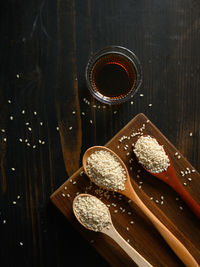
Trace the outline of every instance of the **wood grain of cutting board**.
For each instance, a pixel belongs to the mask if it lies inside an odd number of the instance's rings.
[[[200,175],[194,168],[144,114],[140,113],[135,117],[105,145],[120,156],[128,168],[132,184],[137,193],[147,206],[186,247],[200,264],[200,222],[193,214],[186,205],[170,187],[146,172],[137,162],[132,151],[132,144],[136,139],[135,133],[149,134],[157,138],[165,147],[172,160],[174,166],[178,177],[182,184],[186,182],[185,188],[193,197],[200,204]],[[79,193],[87,192],[100,198],[105,203],[109,205],[113,223],[120,234],[144,257],[154,266],[184,266],[181,262],[165,242],[146,217],[142,214],[138,208],[125,197],[118,194],[101,190],[96,186],[90,182],[89,178],[84,173],[82,167],[51,195],[51,201],[64,215],[72,224],[91,244],[105,259],[112,266],[135,266],[130,258],[108,237],[100,233],[96,233],[88,230],[81,226],[76,220],[73,214],[72,207],[72,203],[75,196]],[[190,171],[181,177],[180,171],[187,171],[189,167]],[[192,177],[191,181],[187,180]]]

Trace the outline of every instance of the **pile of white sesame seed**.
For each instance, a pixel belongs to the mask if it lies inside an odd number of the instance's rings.
[[[137,141],[135,145],[133,150],[139,162],[140,163],[150,171],[154,173],[159,173],[167,170],[167,169],[170,165],[169,159],[163,147],[158,143],[156,139],[151,137],[152,136],[141,136]]]
[[[125,183],[126,178],[126,174],[125,170],[122,166],[118,159],[109,152],[104,150],[98,150],[100,151],[96,151],[89,156],[87,162],[87,166],[86,166],[89,176],[94,183],[99,186],[101,186],[109,190],[115,190],[113,191],[121,190],[121,191],[125,189],[124,183]]]
[[[108,227],[111,223],[111,221],[108,209],[106,205],[101,201],[97,198],[91,195],[81,195],[76,199],[74,206],[76,214],[79,219],[85,227],[90,229],[94,231],[101,231],[103,228]]]

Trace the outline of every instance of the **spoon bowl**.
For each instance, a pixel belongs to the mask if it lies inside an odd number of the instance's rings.
[[[175,253],[182,261],[186,266],[191,267],[197,267],[199,266],[195,259],[194,258],[186,248],[174,235],[146,206],[139,197],[133,188],[130,179],[129,173],[124,162],[121,160],[119,156],[110,149],[107,148],[103,146],[94,146],[90,148],[84,153],[83,160],[83,167],[85,172],[91,180],[93,183],[94,181],[89,174],[87,170],[87,161],[89,156],[95,152],[101,150],[107,151],[108,152],[116,158],[124,169],[126,174],[126,180],[124,184],[125,189],[123,190],[114,190],[117,192],[124,195],[133,201],[138,207],[148,218],[152,223],[154,227],[155,227],[171,248]],[[107,190],[114,191],[111,189],[106,187],[100,186],[103,188]]]
[[[140,163],[145,170],[155,177],[161,180],[167,184],[174,190],[175,190],[184,201],[190,208],[196,216],[200,219],[200,206],[185,189],[183,186],[180,182],[177,176],[170,157],[163,145],[155,138],[156,137],[151,136],[150,137],[155,139],[159,144],[163,146],[163,148],[169,159],[169,161],[170,165],[168,167],[166,171],[164,171],[157,173],[151,171],[147,169],[144,165]],[[136,140],[135,144],[136,146],[137,141],[142,137],[140,137]],[[139,163],[139,160],[135,154],[136,157]]]
[[[94,231],[94,230],[83,223],[79,217],[76,211],[75,205],[76,205],[77,200],[81,197],[85,197],[89,196],[89,197],[91,196],[95,198],[96,198],[96,197],[86,193],[82,193],[78,195],[74,198],[72,206],[73,212],[75,216],[79,223],[87,229],[93,231]],[[109,220],[110,224],[112,224],[111,217],[109,210],[108,209]]]
[[[109,225],[103,228],[100,232],[107,235],[115,241],[138,266],[143,267],[154,267],[132,247],[127,243],[117,231],[114,226],[112,222],[110,213],[108,207],[107,209],[109,217]],[[91,196],[95,198],[97,198],[96,197],[89,194],[80,194],[74,198],[73,203],[73,211],[76,218],[82,226],[84,226],[86,229],[94,231],[92,228],[90,228],[83,223],[80,219],[76,212],[75,205],[78,198],[86,196]]]
[[[106,147],[102,146],[93,146],[86,150],[86,151],[83,156],[82,162],[83,164],[83,168],[86,174],[94,184],[95,182],[89,174],[87,168],[87,161],[90,156],[97,151],[103,150],[108,152],[112,155],[119,161],[121,165],[124,169],[126,173],[126,180],[124,186],[125,184],[125,190],[114,190],[107,187],[101,185],[101,188],[111,191],[116,191],[114,192],[122,193],[122,191],[124,195],[129,194],[129,190],[131,187],[131,183],[130,178],[127,167],[126,166],[119,156],[114,152],[110,149]]]

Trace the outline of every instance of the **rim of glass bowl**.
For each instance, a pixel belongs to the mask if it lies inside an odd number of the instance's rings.
[[[142,83],[142,70],[140,61],[136,55],[130,50],[126,48],[125,47],[112,45],[104,48],[91,55],[86,66],[85,75],[87,86],[89,90],[93,97],[97,99],[99,101],[105,104],[120,104],[127,101],[135,95],[139,89]],[[102,94],[93,88],[91,81],[91,75],[92,69],[95,63],[102,57],[111,53],[113,54],[117,54],[125,57],[132,63],[135,69],[136,73],[136,81],[134,85],[130,91],[123,97],[119,98],[111,98],[107,96],[102,95]]]

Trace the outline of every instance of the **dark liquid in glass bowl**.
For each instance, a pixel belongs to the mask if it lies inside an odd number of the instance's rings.
[[[96,91],[105,96],[112,98],[120,98],[125,96],[131,91],[135,84],[136,80],[136,71],[133,64],[126,58],[122,56],[118,55],[110,54],[103,57],[97,60],[92,69],[91,76],[92,84]]]

